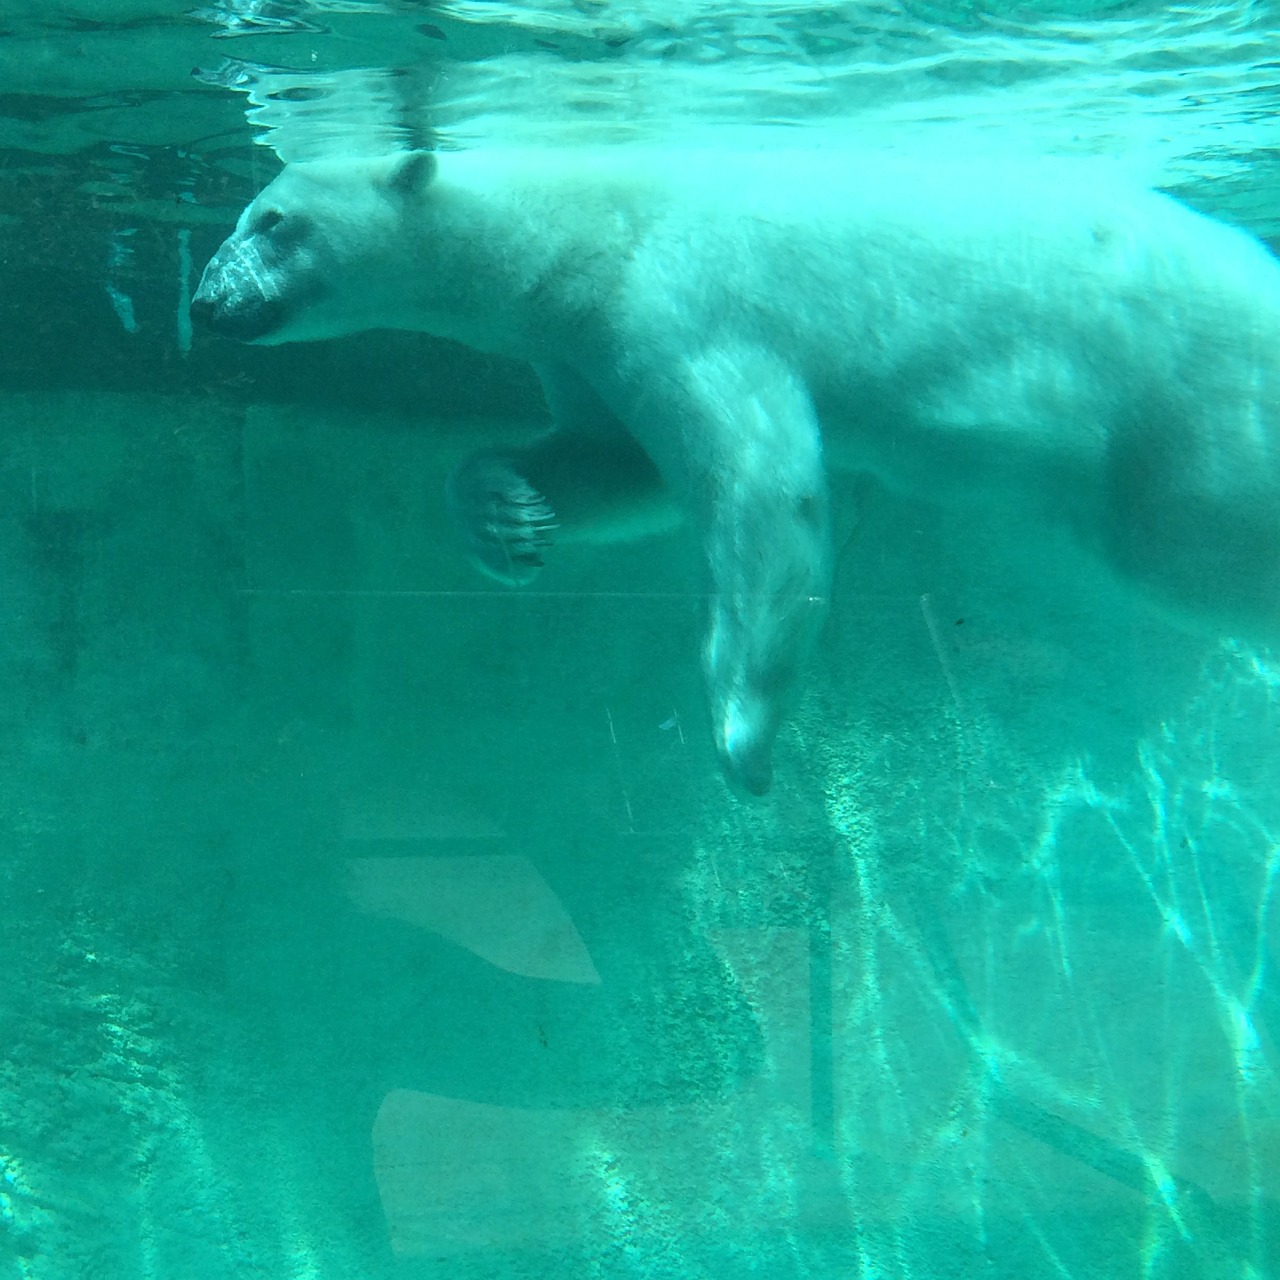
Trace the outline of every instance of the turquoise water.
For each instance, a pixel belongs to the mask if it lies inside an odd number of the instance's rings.
[[[1280,869],[1280,660],[1240,642],[1190,637],[1153,615],[1057,534],[889,496],[853,476],[836,484],[841,551],[831,615],[765,801],[735,800],[721,782],[707,736],[697,658],[704,600],[688,534],[563,552],[529,593],[493,587],[470,570],[442,509],[445,475],[474,446],[537,431],[545,415],[528,370],[409,334],[373,334],[310,347],[243,348],[189,331],[184,310],[199,269],[279,161],[369,145],[716,139],[755,130],[1104,156],[1280,244],[1280,11],[1272,5],[740,6],[227,1],[185,11],[153,0],[0,6],[0,430],[0,885],[0,1280],[640,1280],[1269,1279],[1280,1275],[1280,926],[1271,905]]]

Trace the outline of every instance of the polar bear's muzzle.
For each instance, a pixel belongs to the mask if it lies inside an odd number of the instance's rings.
[[[264,260],[260,237],[233,237],[226,241],[206,266],[191,304],[191,315],[194,322],[221,336],[245,342],[270,342],[296,308],[296,301],[282,284],[281,275]]]

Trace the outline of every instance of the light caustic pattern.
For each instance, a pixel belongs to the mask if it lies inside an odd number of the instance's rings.
[[[1210,662],[1195,705],[1137,747],[1129,786],[1095,783],[1086,762],[1074,762],[1048,787],[959,793],[960,827],[938,855],[953,868],[923,879],[919,861],[904,872],[885,818],[910,825],[912,802],[889,815],[871,751],[830,781],[829,808],[844,865],[832,896],[837,1153],[849,1201],[860,1206],[863,1275],[904,1276],[921,1273],[921,1228],[1005,1272],[1045,1276],[1177,1276],[1265,1276],[1275,1247],[1280,1186],[1280,1091],[1275,1052],[1277,926],[1273,906],[1280,860],[1280,804],[1273,760],[1280,694],[1276,671],[1229,645]],[[1009,856],[1010,840],[1026,851],[1020,861]]]
[[[113,927],[83,910],[70,927],[46,987],[31,991],[42,1011],[36,1031],[29,1022],[9,1044],[15,1060],[0,1071],[0,1111],[20,1150],[0,1148],[0,1273],[16,1280],[50,1280],[71,1274],[158,1280],[164,1277],[249,1274],[268,1256],[274,1273],[288,1280],[320,1280],[323,1270],[282,1179],[287,1160],[254,1162],[255,1176],[233,1183],[210,1149],[183,1059],[207,1057],[207,1050],[174,1053],[173,1010],[163,1007],[164,986],[145,960],[134,955]],[[30,1069],[38,1057],[83,1064],[53,1073]],[[151,1003],[151,985],[159,984],[160,1003]],[[256,1192],[266,1208],[247,1209]],[[41,1054],[41,1037],[58,1048]]]

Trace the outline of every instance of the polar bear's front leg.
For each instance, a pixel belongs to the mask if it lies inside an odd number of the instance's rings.
[[[730,782],[750,793],[763,794],[771,784],[773,743],[827,609],[831,572],[829,507],[819,428],[808,391],[796,374],[768,351],[735,345],[702,352],[641,397],[636,406],[639,438],[660,434],[651,447],[671,485],[682,492],[702,535],[710,586],[710,618],[703,655],[715,742]]]

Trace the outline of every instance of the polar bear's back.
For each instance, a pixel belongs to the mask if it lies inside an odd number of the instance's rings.
[[[544,258],[562,257],[560,273],[588,277],[609,320],[639,308],[651,333],[653,308],[663,309],[674,342],[697,337],[710,319],[826,335],[832,349],[855,343],[868,372],[886,368],[930,330],[996,347],[1015,332],[1080,330],[1096,337],[1112,321],[1158,310],[1189,334],[1238,325],[1242,317],[1280,334],[1280,266],[1255,239],[1130,181],[1110,162],[1065,159],[963,160],[835,149],[667,150],[621,146],[597,149],[485,150],[445,156],[441,167],[496,212],[493,220],[532,229]]]
[[[1172,437],[1194,422],[1190,454],[1253,448],[1258,466],[1274,473],[1280,432],[1280,265],[1255,238],[1124,179],[1113,166],[1086,161],[964,162],[820,151],[687,153],[617,150],[522,159],[539,187],[573,184],[602,203],[629,267],[607,299],[611,324],[631,325],[650,347],[660,331],[672,359],[706,341],[708,332],[729,326],[744,340],[787,353],[804,375],[825,420],[854,415],[858,447],[873,466],[883,439],[901,456],[939,459],[935,489],[953,475],[971,491],[974,477],[962,458],[970,443],[986,465],[1003,436],[1011,458],[1041,449],[1095,462],[1119,432],[1141,419]],[[940,439],[918,451],[903,447],[914,432]]]

